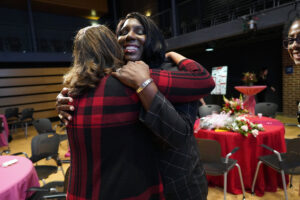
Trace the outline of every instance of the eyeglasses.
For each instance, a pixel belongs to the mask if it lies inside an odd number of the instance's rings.
[[[300,44],[300,34],[295,37],[296,38],[289,37],[283,40],[283,44],[284,48],[288,49],[288,47],[294,43],[296,41],[297,44]]]

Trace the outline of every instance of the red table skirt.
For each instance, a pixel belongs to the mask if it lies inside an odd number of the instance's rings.
[[[262,85],[260,86],[235,86],[234,88],[240,92],[246,95],[255,95],[265,89],[268,86]]]
[[[268,86],[235,86],[234,88],[245,95],[246,95],[246,99],[245,97],[244,104],[245,108],[249,110],[250,114],[255,114],[255,107],[256,103],[254,95],[255,95],[265,89]]]
[[[282,152],[286,152],[286,147],[284,138],[285,130],[284,125],[277,120],[265,117],[260,118],[252,116],[248,118],[254,122],[263,124],[265,131],[260,133],[256,138],[250,133],[247,138],[238,133],[230,132],[216,132],[212,130],[208,130],[200,129],[194,133],[196,138],[200,138],[217,140],[221,144],[222,152],[222,156],[224,156],[228,153],[235,147],[241,147],[236,153],[231,156],[231,158],[236,159],[241,168],[244,183],[246,191],[250,192],[259,156],[271,154],[272,153],[259,145],[265,144],[281,153]],[[262,164],[259,171],[255,187],[255,192],[257,196],[262,196],[265,191],[272,192],[276,192],[277,187],[282,187],[282,182],[281,175],[273,169]],[[228,174],[227,191],[234,194],[241,194],[242,192],[238,171],[235,166]],[[210,186],[218,186],[223,187],[223,176],[207,176],[208,182]],[[196,120],[195,128],[197,128],[196,124],[200,122]],[[288,182],[288,176],[286,176],[287,184]]]

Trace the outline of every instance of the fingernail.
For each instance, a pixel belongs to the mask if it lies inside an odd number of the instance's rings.
[[[68,100],[71,102],[73,102],[73,99],[71,98]]]
[[[58,115],[61,120],[62,118],[64,117],[60,114]]]
[[[70,115],[68,118],[69,122],[72,118]]]
[[[70,109],[72,111],[74,111],[74,106],[71,106]]]
[[[68,124],[68,122],[65,122],[66,127]]]

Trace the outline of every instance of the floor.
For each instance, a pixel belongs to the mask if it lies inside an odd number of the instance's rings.
[[[32,137],[34,137],[37,133],[31,125],[28,130],[28,138],[26,139],[24,135],[24,131],[22,129],[18,129],[16,133],[13,134],[13,140],[10,144],[11,153],[19,152],[21,151],[26,152],[30,157],[31,153],[30,146]],[[300,134],[300,128],[294,125],[297,125],[296,117],[294,118],[277,115],[276,118],[286,125],[285,126],[286,134],[286,138],[293,138]],[[274,193],[266,192],[263,197],[252,196],[250,193],[246,193],[246,200],[279,200],[284,199],[284,193],[282,189],[278,188],[277,192]],[[294,176],[293,181],[293,187],[288,189],[288,196],[290,200],[300,200],[300,193],[299,189],[300,185],[300,176]],[[223,188],[213,187],[209,187],[208,200],[216,200],[223,199]],[[67,141],[63,141],[60,145],[59,150],[59,155],[61,159],[69,159],[64,156],[68,149],[68,145]],[[57,180],[63,180],[63,174],[59,171],[58,173],[49,177],[46,182]],[[227,192],[227,200],[242,199],[242,195],[234,195]],[[68,168],[69,164],[63,164],[64,171]],[[40,164],[46,163],[50,163],[53,161],[48,161],[40,161]],[[60,134],[64,134],[63,130],[56,130]],[[0,146],[0,151],[6,149]],[[58,123],[54,121],[53,126]]]

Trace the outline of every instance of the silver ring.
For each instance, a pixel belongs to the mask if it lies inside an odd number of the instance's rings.
[[[120,73],[121,68],[119,68],[115,71],[118,73]]]

